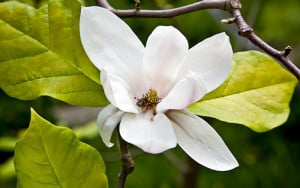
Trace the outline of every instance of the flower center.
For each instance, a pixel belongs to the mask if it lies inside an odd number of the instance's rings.
[[[135,99],[137,99],[136,105],[142,109],[142,111],[153,110],[153,113],[155,113],[155,108],[158,103],[161,102],[161,98],[158,97],[158,94],[156,90],[152,89],[151,89],[145,94],[143,94],[142,98],[136,98],[135,96]]]

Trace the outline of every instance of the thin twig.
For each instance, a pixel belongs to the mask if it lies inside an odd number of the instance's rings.
[[[105,0],[96,0],[98,5],[108,9],[120,17],[138,17],[161,18],[170,18],[184,14],[200,10],[209,9],[217,9],[226,11],[230,13],[233,17],[228,19],[224,19],[222,23],[235,23],[239,30],[239,34],[244,37],[248,38],[252,43],[260,48],[270,55],[278,60],[292,72],[296,76],[299,81],[300,79],[300,69],[287,57],[292,49],[288,46],[282,51],[277,50],[264,41],[254,33],[253,29],[247,24],[240,12],[241,5],[239,0],[204,0],[184,6],[176,8],[164,10],[144,10],[140,9],[118,10],[114,8]]]
[[[141,4],[140,0],[135,0],[135,4],[136,10],[140,10],[141,6]]]
[[[117,188],[124,188],[125,183],[128,175],[133,172],[134,168],[134,162],[128,149],[127,141],[126,143],[119,134],[119,140],[121,155],[122,169],[119,175]]]

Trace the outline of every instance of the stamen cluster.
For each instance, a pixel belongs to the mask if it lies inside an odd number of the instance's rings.
[[[158,97],[158,94],[156,90],[152,89],[151,89],[145,94],[143,94],[142,98],[134,98],[137,99],[136,105],[141,108],[142,108],[143,111],[151,110],[152,109],[154,110],[156,106],[160,101],[161,103],[161,98]]]

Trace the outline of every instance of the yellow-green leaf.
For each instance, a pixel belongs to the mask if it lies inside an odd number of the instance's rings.
[[[16,187],[23,188],[44,188],[48,187],[55,188],[81,188],[98,187],[104,188],[108,187],[107,178],[105,174],[105,168],[103,160],[97,150],[87,144],[80,142],[70,128],[55,126],[43,119],[36,113],[32,109],[31,116],[31,120],[30,125],[24,137],[16,144],[15,155],[15,165],[18,182]]]
[[[242,124],[258,132],[268,131],[282,124],[287,120],[289,113],[289,103],[293,94],[294,89],[297,83],[297,79],[293,75],[283,68],[275,61],[270,57],[262,53],[255,51],[238,52],[234,54],[234,62],[231,73],[225,82],[220,87],[208,94],[200,101],[190,106],[190,110],[199,115],[212,117],[227,122]]]
[[[34,99],[40,96],[49,96],[66,102],[71,104],[85,106],[103,106],[108,103],[104,94],[99,77],[100,73],[90,62],[83,49],[80,41],[79,30],[79,21],[81,6],[78,1],[70,0],[49,0],[39,4],[37,8],[30,5],[14,1],[0,2],[0,87],[9,95],[16,98],[24,100],[29,100]]]

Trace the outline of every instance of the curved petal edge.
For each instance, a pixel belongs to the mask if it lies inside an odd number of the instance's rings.
[[[178,143],[181,148],[193,159],[200,164],[208,168],[219,171],[225,171],[230,170],[237,167],[238,163],[232,154],[227,147],[222,139],[212,127],[205,121],[186,110],[179,111],[170,111],[167,116],[173,121],[173,125],[177,138]]]

